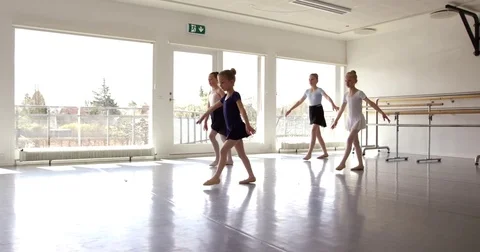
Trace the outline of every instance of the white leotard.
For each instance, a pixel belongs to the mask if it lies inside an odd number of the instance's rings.
[[[306,98],[308,98],[310,107],[311,106],[315,106],[321,104],[322,100],[322,97],[324,93],[323,89],[319,88],[318,88],[312,92],[311,88],[306,90],[303,97]]]
[[[345,93],[343,103],[347,103],[348,109],[348,115],[347,119],[346,128],[348,131],[357,130],[361,130],[366,128],[366,123],[364,115],[362,111],[362,107],[363,101],[366,97],[363,91],[358,90],[352,95],[350,95],[350,92]]]
[[[212,106],[218,101],[222,98],[219,94],[219,93],[214,90],[212,90],[211,92],[210,90],[209,96],[209,100],[210,106]]]

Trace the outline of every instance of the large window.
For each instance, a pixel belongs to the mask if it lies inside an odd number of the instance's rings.
[[[15,29],[15,95],[17,148],[38,148],[80,146],[109,146],[148,145],[150,137],[150,109],[152,97],[153,44],[121,40],[21,29]]]
[[[214,54],[178,51],[174,51],[174,85],[173,90],[174,114],[174,144],[189,144],[204,143],[209,142],[207,132],[203,128],[203,124],[197,126],[196,122],[203,113],[207,110],[208,102],[208,98],[211,88],[208,81],[209,74],[213,71],[214,59]]]
[[[263,137],[262,126],[258,123],[262,120],[259,120],[260,112],[262,101],[259,96],[259,88],[263,85],[264,77],[264,56],[231,52],[223,52],[223,69],[228,69],[235,68],[237,72],[235,87],[234,87],[241,95],[244,106],[251,125],[257,130],[257,133],[250,138],[248,138],[249,141],[258,142],[263,142]]]
[[[321,88],[340,106],[338,86],[344,83],[337,83],[337,67],[334,65],[323,64],[311,62],[287,59],[277,58],[276,62],[277,68],[276,78],[277,82],[277,107],[276,111],[277,119],[276,125],[277,145],[280,149],[283,143],[309,143],[311,134],[311,126],[309,122],[308,107],[308,100],[298,107],[287,117],[284,116],[286,111],[298,101],[309,87],[309,76],[313,73],[317,73],[319,78],[317,86]],[[322,99],[322,104],[324,108],[327,124],[327,128],[321,128],[323,138],[327,143],[344,142],[343,135],[343,129],[340,125],[334,132],[329,128],[336,115],[330,103],[326,99]]]

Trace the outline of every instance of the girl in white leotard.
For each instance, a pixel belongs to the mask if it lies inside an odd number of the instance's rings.
[[[346,74],[345,83],[349,90],[344,96],[343,103],[333,124],[332,129],[336,127],[338,121],[346,107],[348,104],[348,111],[349,111],[346,125],[346,129],[351,132],[348,138],[344,156],[342,160],[336,169],[337,170],[343,170],[346,166],[346,162],[351,151],[352,145],[354,145],[359,165],[350,170],[363,170],[364,168],[361,149],[358,137],[358,132],[361,130],[366,128],[366,124],[362,109],[362,102],[364,101],[377,111],[382,114],[383,119],[389,122],[391,121],[384,112],[364,94],[364,92],[356,88],[357,78],[356,72],[353,70]]]
[[[210,140],[214,149],[215,155],[215,160],[209,166],[217,166],[219,161],[220,155],[220,151],[219,144],[216,138],[217,134],[220,134],[222,141],[225,142],[226,141],[225,130],[226,130],[225,119],[223,115],[223,111],[221,108],[214,111],[210,114],[212,120],[211,127],[211,131],[209,135]],[[214,105],[218,101],[226,94],[219,86],[217,77],[219,72],[213,72],[209,74],[208,80],[211,87],[212,88],[209,94],[208,105],[207,109]],[[229,151],[227,157],[227,161],[226,165],[233,165],[231,151]],[[204,122],[204,130],[207,131],[208,129],[208,116]]]
[[[304,102],[308,97],[309,105],[309,111],[310,123],[312,126],[312,130],[311,141],[309,146],[309,150],[303,160],[310,160],[316,140],[318,139],[324,153],[324,154],[316,158],[323,159],[328,157],[327,149],[324,141],[321,135],[320,128],[318,127],[327,127],[326,122],[322,105],[322,97],[324,97],[332,104],[333,110],[337,111],[339,109],[328,95],[324,91],[322,88],[317,87],[318,79],[318,74],[312,73],[310,76],[309,80],[311,88],[307,89],[301,99],[295,103],[293,107],[286,112],[285,116],[288,116],[291,112],[294,109]]]

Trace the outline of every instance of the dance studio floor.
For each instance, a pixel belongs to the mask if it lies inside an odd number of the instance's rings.
[[[125,163],[107,163],[65,166],[19,167],[15,170],[0,168],[0,252],[101,251],[121,251],[158,252],[181,251],[209,252],[326,251],[436,251],[480,251],[480,169],[474,167],[472,159],[444,158],[441,164],[418,164],[414,161],[419,156],[410,156],[411,162],[385,163],[385,155],[366,157],[366,168],[365,172],[335,171],[335,165],[341,160],[341,153],[332,153],[328,161],[315,160],[304,162],[301,155],[285,154],[251,155],[251,159],[257,178],[256,184],[248,186],[237,184],[247,176],[243,166],[238,158],[233,167],[224,169],[221,185],[206,188],[201,184],[211,176],[213,169],[207,167],[211,160],[206,158]]]

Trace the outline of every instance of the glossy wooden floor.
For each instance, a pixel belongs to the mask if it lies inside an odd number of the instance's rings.
[[[246,186],[237,183],[247,177],[244,168],[237,158],[232,168],[225,169],[221,185],[206,188],[201,184],[211,176],[213,170],[208,167],[209,159],[164,160],[155,162],[117,163],[43,167],[20,167],[16,169],[0,169],[0,252],[23,251],[47,252],[52,251],[139,251],[143,252],[196,251],[214,252],[229,251],[235,252],[246,251],[370,251],[480,251],[480,170],[473,165],[473,160],[445,158],[441,164],[417,164],[413,155],[410,162],[386,163],[383,156],[366,157],[366,168],[365,172],[335,171],[334,167],[340,160],[341,154],[332,153],[328,161],[315,160],[304,162],[301,155],[278,154],[250,156],[257,178],[256,185]]]

